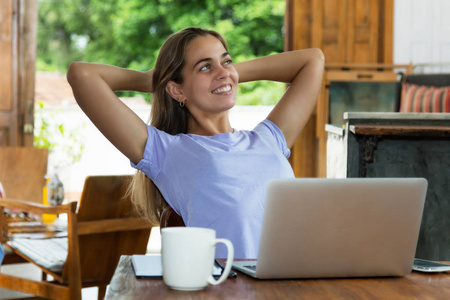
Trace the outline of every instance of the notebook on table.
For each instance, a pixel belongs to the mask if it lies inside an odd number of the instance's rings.
[[[153,254],[149,255],[132,255],[131,260],[134,272],[137,278],[148,278],[148,279],[152,278],[157,279],[162,278],[162,263],[160,254]],[[214,277],[218,277],[221,275],[222,269],[217,266],[213,266],[212,274]]]
[[[296,178],[272,180],[268,185],[258,257],[256,261],[235,261],[232,266],[238,270],[256,278],[264,279],[285,278],[322,278],[355,277],[404,276],[411,272],[417,244],[428,182],[423,178],[350,178],[344,179]]]
[[[161,254],[155,254],[153,255],[132,255],[131,260],[135,274],[136,278],[162,278],[162,271]]]

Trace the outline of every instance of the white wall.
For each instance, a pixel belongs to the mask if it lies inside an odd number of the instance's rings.
[[[419,65],[414,72],[439,73],[450,73],[450,20],[449,16],[450,8],[450,0],[395,0],[394,5],[394,64],[407,64],[411,62],[415,65]],[[419,66],[425,64],[429,66]]]

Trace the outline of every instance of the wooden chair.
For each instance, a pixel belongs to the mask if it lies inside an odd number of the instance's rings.
[[[47,174],[48,154],[48,149],[43,149],[31,147],[0,147],[0,180],[5,191],[6,196],[10,199],[24,199],[31,202],[38,203],[42,203],[42,189],[45,184],[45,175]],[[5,264],[24,262],[22,258],[5,248],[5,256],[3,262]],[[8,219],[4,217],[3,222],[4,228],[7,228]],[[28,221],[19,218],[14,221]]]
[[[166,205],[161,214],[160,224],[160,228],[173,227],[181,226],[184,227],[185,225],[183,220],[182,217],[177,214],[170,205]]]
[[[0,147],[0,181],[5,189],[6,197],[13,199],[23,199],[30,202],[42,203],[42,189],[45,184],[45,176],[47,173],[48,153],[48,149],[43,149],[31,147]]]
[[[145,254],[151,229],[150,223],[146,220],[138,218],[132,216],[132,206],[129,198],[124,198],[126,183],[130,176],[94,176],[86,178],[77,213],[76,211],[77,203],[73,202],[54,207],[9,199],[0,199],[0,216],[2,216],[4,208],[15,208],[37,213],[67,214],[67,229],[68,251],[62,272],[56,272],[44,267],[16,248],[12,247],[15,252],[30,262],[38,266],[44,273],[52,276],[54,281],[47,281],[44,275],[42,281],[32,280],[0,273],[0,287],[5,288],[52,299],[81,299],[81,289],[84,287],[99,286],[99,292],[98,298],[103,300],[108,285],[111,279],[121,255]],[[48,239],[48,243],[55,239]]]

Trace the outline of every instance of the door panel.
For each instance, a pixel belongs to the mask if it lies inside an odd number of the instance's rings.
[[[0,1],[0,68],[2,71],[2,75],[0,78],[0,145],[15,143],[15,136],[10,134],[16,126],[13,116],[17,113],[14,110],[17,99],[12,97],[16,96],[13,93],[13,63],[15,60],[13,50],[13,35],[15,30],[14,25],[15,14],[12,0],[7,0],[5,1]]]
[[[2,73],[0,77],[0,146],[33,146],[34,100],[34,82],[36,47],[37,23],[37,1],[0,0],[0,69]]]
[[[289,30],[286,36],[288,48],[285,50],[290,50],[317,47],[323,50],[327,64],[337,63],[342,64],[350,64],[355,63],[366,64],[383,63],[392,64],[393,0],[287,0],[286,22]],[[291,151],[291,161],[296,177],[324,177],[326,173],[326,141],[327,135],[324,128],[328,118],[328,95],[324,84],[319,97],[315,112]]]

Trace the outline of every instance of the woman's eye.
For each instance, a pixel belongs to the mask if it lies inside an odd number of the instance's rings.
[[[225,64],[225,65],[232,64],[233,63],[232,59],[230,59],[226,61]]]
[[[200,71],[206,70],[209,70],[210,68],[210,66],[208,65],[206,65],[202,67],[201,66]]]

